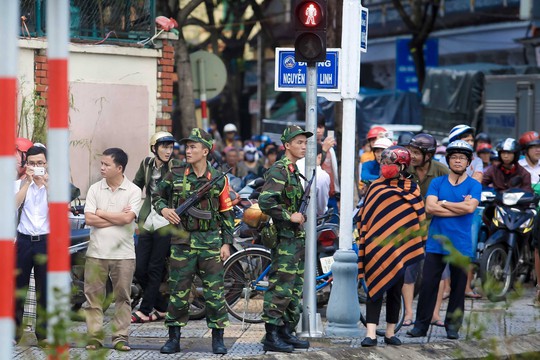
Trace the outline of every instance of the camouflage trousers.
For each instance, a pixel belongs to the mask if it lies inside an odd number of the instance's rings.
[[[173,244],[171,247],[169,285],[171,293],[165,321],[165,326],[185,326],[189,318],[189,299],[194,275],[197,274],[201,278],[203,285],[203,294],[205,301],[207,314],[206,319],[209,328],[223,328],[229,325],[228,314],[226,308],[224,296],[223,273],[223,265],[220,256],[220,250],[208,249],[195,249],[191,248],[187,245],[177,245]]]
[[[269,286],[264,296],[264,312],[262,318],[265,322],[278,326],[282,325],[286,322],[296,325],[299,321],[301,310],[300,301],[302,294],[302,290],[304,279],[305,240],[302,238],[280,238],[275,249],[272,250],[272,266],[269,275]]]

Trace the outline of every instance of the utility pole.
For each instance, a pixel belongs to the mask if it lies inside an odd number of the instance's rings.
[[[307,66],[306,97],[306,130],[316,135],[317,119],[317,62],[326,61],[327,0],[296,0],[293,9],[293,20],[295,27],[295,62],[306,62]],[[317,264],[316,213],[316,179],[314,179],[311,189],[311,200],[307,209],[305,261],[303,301],[303,309],[300,335],[306,337],[319,337],[323,335],[322,324],[317,310],[315,282]],[[316,136],[312,136],[308,140],[305,165],[305,174],[311,176],[316,168]]]

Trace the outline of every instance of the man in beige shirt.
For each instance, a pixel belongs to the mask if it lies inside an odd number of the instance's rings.
[[[103,179],[92,185],[88,191],[85,206],[85,216],[86,224],[91,226],[90,240],[86,256],[84,289],[88,304],[86,314],[89,342],[86,348],[91,351],[103,347],[103,304],[106,294],[106,284],[109,277],[112,281],[113,290],[115,301],[115,312],[112,323],[112,342],[115,349],[121,351],[129,351],[128,338],[128,329],[131,322],[131,307],[130,290],[135,268],[135,253],[133,236],[135,228],[135,219],[138,215],[141,205],[141,189],[127,179],[123,174],[128,161],[128,156],[124,151],[118,148],[109,148],[102,153],[100,171]]]

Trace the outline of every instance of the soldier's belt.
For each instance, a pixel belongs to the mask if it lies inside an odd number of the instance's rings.
[[[187,211],[188,214],[193,217],[199,219],[207,220],[211,220],[212,219],[212,215],[211,211],[205,210],[201,210],[194,207],[190,207]]]

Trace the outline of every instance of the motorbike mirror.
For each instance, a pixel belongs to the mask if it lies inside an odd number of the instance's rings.
[[[255,191],[251,193],[249,197],[249,199],[258,199],[258,198],[260,194],[260,192]]]
[[[265,180],[262,178],[258,178],[251,180],[247,185],[255,189],[260,187],[264,184]]]

